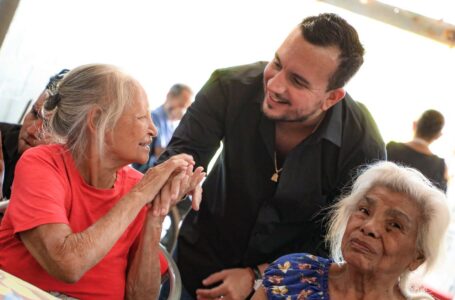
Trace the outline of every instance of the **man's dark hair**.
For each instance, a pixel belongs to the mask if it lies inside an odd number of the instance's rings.
[[[168,93],[168,95],[172,97],[176,97],[178,96],[185,90],[190,91],[188,92],[192,93],[192,91],[190,87],[184,84],[178,83],[176,84],[174,84],[170,89]]]
[[[341,17],[332,13],[326,13],[306,18],[300,24],[300,29],[305,40],[314,45],[324,47],[334,46],[340,49],[340,54],[338,58],[339,64],[335,71],[329,79],[327,91],[338,88],[343,87],[359,69],[363,62],[364,49],[360,42],[356,30]]]
[[[435,110],[432,109],[425,111],[422,115],[418,120],[416,126],[416,136],[424,139],[430,141],[437,137],[440,133],[444,125],[444,118],[442,114]]]

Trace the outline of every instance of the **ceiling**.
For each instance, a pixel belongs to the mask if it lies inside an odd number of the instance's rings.
[[[429,38],[445,44],[451,47],[455,46],[455,1],[443,0],[384,0],[380,1],[370,0],[319,0],[322,2],[328,3],[381,21],[403,29]]]

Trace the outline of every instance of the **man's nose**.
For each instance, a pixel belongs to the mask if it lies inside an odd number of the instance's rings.
[[[286,88],[286,79],[283,71],[278,71],[268,80],[267,85],[267,89],[272,92],[277,94],[281,94],[285,92]]]

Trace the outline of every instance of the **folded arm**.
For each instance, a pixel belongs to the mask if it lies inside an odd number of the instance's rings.
[[[49,274],[65,282],[72,283],[76,282],[91,268],[104,258],[127,228],[131,224],[145,204],[150,203],[156,196],[174,171],[188,168],[188,157],[178,156],[161,165],[149,170],[137,185],[127,194],[105,215],[85,230],[77,233],[73,232],[68,224],[45,224],[19,233],[21,240],[33,256]],[[175,197],[178,195],[170,195]]]

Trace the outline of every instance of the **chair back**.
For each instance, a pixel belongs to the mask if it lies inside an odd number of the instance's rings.
[[[182,282],[180,273],[176,264],[174,260],[170,254],[166,249],[166,247],[161,244],[160,243],[161,250],[168,264],[168,269],[167,273],[169,280],[169,294],[168,299],[171,300],[180,299],[181,294],[182,290]]]
[[[0,214],[3,214],[5,212],[10,200],[4,200],[0,201]]]

